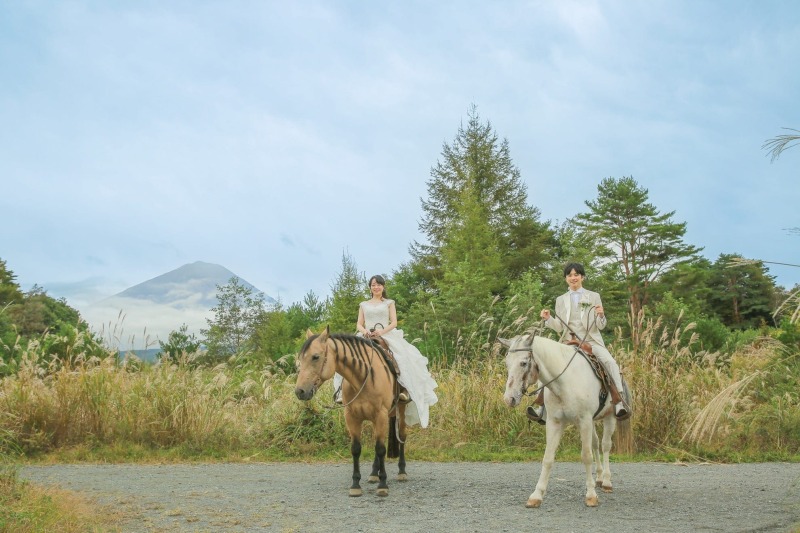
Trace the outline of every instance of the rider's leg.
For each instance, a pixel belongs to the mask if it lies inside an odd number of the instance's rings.
[[[341,389],[343,381],[343,377],[338,373],[334,373],[333,381],[334,395],[334,402],[341,404],[342,402],[342,394]]]
[[[543,425],[546,425],[546,410],[544,404],[544,389],[541,389],[533,405],[527,407],[526,414],[529,419]]]
[[[623,387],[620,369],[613,357],[605,347],[598,345],[593,345],[592,350],[596,357],[610,374],[619,394],[623,394]],[[627,412],[628,408],[625,404],[623,399],[617,404],[615,409],[617,416],[624,416]]]

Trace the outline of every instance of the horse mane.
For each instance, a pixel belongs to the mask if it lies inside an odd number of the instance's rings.
[[[537,339],[541,339],[546,342],[541,344],[543,347],[543,349],[554,354],[559,352],[565,354],[568,350],[570,353],[574,351],[574,347],[544,336],[537,335],[533,338],[531,346],[533,346],[533,344]]]
[[[383,349],[376,342],[371,339],[353,334],[341,333],[329,333],[329,338],[347,345],[356,352],[359,352],[358,345],[362,347],[371,347],[377,349],[385,359],[386,355]],[[319,333],[307,338],[300,350],[299,355],[301,358],[312,342],[313,343],[320,335]]]

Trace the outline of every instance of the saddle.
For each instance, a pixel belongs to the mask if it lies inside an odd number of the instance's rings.
[[[572,338],[564,341],[564,344],[577,347],[577,351],[586,359],[601,384],[601,388],[599,396],[599,406],[598,410],[595,414],[596,417],[604,405],[610,393],[612,402],[616,404],[623,400],[622,393],[623,391],[619,391],[610,375],[602,364],[593,353],[591,345],[586,342],[580,343],[573,333]],[[544,405],[544,395],[542,390],[534,402],[537,405]]]
[[[393,372],[396,378],[400,376],[400,370],[395,359],[393,354],[389,347],[387,342],[383,338],[379,337],[369,339],[379,347],[383,357]]]
[[[584,352],[584,354],[592,355],[592,347],[588,342],[579,343],[579,341],[573,337],[573,338],[566,341],[565,340],[565,344],[575,346],[579,346],[579,349]]]

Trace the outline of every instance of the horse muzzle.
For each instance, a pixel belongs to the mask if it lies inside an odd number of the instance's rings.
[[[307,387],[302,387],[298,386],[295,390],[295,393],[298,399],[302,401],[307,401],[311,400],[316,392],[317,387],[314,385]]]
[[[521,400],[521,396],[516,396],[512,394],[506,393],[503,398],[505,403],[508,407],[513,408],[520,404]]]

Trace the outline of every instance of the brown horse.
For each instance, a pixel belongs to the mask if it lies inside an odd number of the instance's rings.
[[[364,421],[372,422],[375,439],[375,457],[369,482],[378,482],[377,495],[388,496],[387,476],[385,467],[386,445],[384,441],[388,430],[389,438],[388,457],[398,457],[398,481],[406,481],[404,445],[406,439],[405,404],[397,402],[398,383],[394,373],[385,359],[381,349],[371,340],[353,335],[341,334],[330,334],[327,327],[321,334],[315,335],[310,331],[297,359],[298,371],[295,393],[299,400],[307,401],[311,399],[322,384],[337,372],[343,377],[342,395],[346,425],[351,438],[351,452],[353,459],[352,485],[349,491],[349,496],[361,496],[360,478],[361,433]]]

